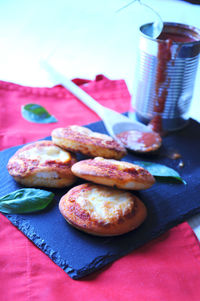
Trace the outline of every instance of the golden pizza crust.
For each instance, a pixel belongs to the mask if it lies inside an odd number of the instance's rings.
[[[64,149],[74,152],[79,152],[87,156],[92,157],[100,156],[105,158],[109,158],[120,159],[126,154],[126,149],[117,142],[111,137],[107,135],[91,131],[90,129],[79,126],[74,125],[64,128],[57,128],[52,131],[52,139],[54,143]]]
[[[71,171],[72,165],[77,162],[75,156],[68,152],[62,149],[55,145],[52,141],[47,141],[45,140],[32,143],[25,146],[18,150],[10,159],[7,165],[8,172],[16,181],[25,186],[32,187],[40,186],[49,187],[53,187],[58,188],[72,185],[75,182],[76,178]]]
[[[99,157],[93,159],[83,160],[78,162],[72,166],[72,171],[76,176],[95,183],[100,184],[116,187],[121,189],[136,190],[146,189],[151,187],[155,182],[154,178],[148,171],[141,167],[137,165],[128,162],[106,159]]]
[[[101,185],[95,185],[91,183],[87,183],[75,187],[68,191],[61,199],[59,203],[59,208],[61,213],[68,223],[78,229],[87,233],[99,236],[114,236],[123,234],[133,230],[143,223],[147,214],[146,208],[139,198],[131,194],[131,193],[108,187]]]

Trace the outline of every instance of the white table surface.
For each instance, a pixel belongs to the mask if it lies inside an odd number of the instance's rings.
[[[133,93],[132,89],[134,80],[134,69],[136,57],[137,41],[137,28],[142,24],[153,20],[135,4],[117,14],[116,10],[132,1],[118,0],[35,0],[0,0],[0,80],[8,81],[29,86],[52,86],[52,83],[40,65],[41,59],[46,59],[70,78],[79,77],[93,79],[96,74],[103,74],[111,79],[125,79],[130,92]],[[176,0],[143,0],[143,2],[158,11],[163,21],[184,23],[200,28],[200,5],[194,5]],[[200,80],[200,68],[198,68],[194,93],[190,111],[190,116],[200,122],[200,90],[199,86]],[[200,241],[200,214],[188,221]]]

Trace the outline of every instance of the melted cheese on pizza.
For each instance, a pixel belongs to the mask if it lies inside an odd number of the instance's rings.
[[[112,141],[113,139],[113,138],[109,136],[98,132],[94,132],[87,128],[86,128],[79,126],[74,125],[69,127],[71,128],[71,129],[81,134],[81,135],[85,135],[90,137],[92,138],[96,138],[101,139],[107,141]]]
[[[35,160],[39,160],[41,163],[45,163],[47,161],[52,161],[50,160],[57,161],[63,163],[64,163],[70,160],[70,154],[67,152],[56,146],[52,145],[51,146],[47,145],[49,146],[35,147],[26,150],[21,154],[24,155],[25,155],[27,159]]]
[[[108,188],[100,189],[97,187],[88,190],[87,189],[80,192],[80,193],[76,199],[76,203],[77,203],[89,213],[92,219],[95,219],[101,221],[108,222],[108,223],[112,220],[124,215],[132,210],[133,205],[133,201],[132,196],[128,193]]]

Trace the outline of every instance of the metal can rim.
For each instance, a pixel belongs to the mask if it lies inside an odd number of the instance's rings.
[[[184,44],[200,44],[200,33],[200,29],[194,26],[181,23],[173,22],[163,22],[163,28],[168,27],[172,27],[181,28],[192,32],[196,34],[199,38],[198,40],[191,41],[185,42],[173,42],[173,44],[179,44],[177,45]],[[152,25],[154,23],[147,23],[140,26],[139,31],[140,29],[140,34],[147,39],[152,40],[150,41],[155,41],[159,43],[164,43],[167,41],[156,38],[153,38],[150,36],[146,34],[142,31],[144,28],[144,27]]]

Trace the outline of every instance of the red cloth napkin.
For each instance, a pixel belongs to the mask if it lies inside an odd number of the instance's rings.
[[[199,301],[200,289],[200,247],[195,235],[186,222],[172,229],[160,237],[110,265],[102,270],[79,281],[73,280],[60,268],[55,264],[31,242],[0,213],[0,285],[1,301],[9,301],[13,300],[24,301],[46,300],[51,301],[63,300],[97,301],[104,300],[111,301],[116,300],[165,301],[186,301],[190,300]],[[1,149],[42,138],[50,135],[52,129],[59,126],[65,126],[71,124],[85,124],[100,119],[61,86],[50,88],[36,88],[24,87],[10,83],[0,82],[1,121],[0,136],[0,143]],[[120,112],[129,110],[130,96],[123,80],[111,81],[99,75],[94,82],[77,79],[76,83],[84,84],[83,89],[104,105]],[[20,112],[22,105],[27,103],[36,103],[42,105],[60,121],[55,124],[38,124],[30,123],[22,118]]]
[[[56,86],[52,88],[38,88],[26,87],[10,83],[0,81],[0,117],[0,149],[2,149],[36,140],[50,135],[52,130],[56,127],[63,127],[72,124],[82,125],[97,121],[100,118],[61,86]],[[125,83],[123,80],[115,80],[111,81],[99,74],[94,81],[90,81],[79,79],[73,80],[77,84],[84,84],[83,89],[98,101],[108,107],[120,112],[128,111],[130,96]],[[58,119],[59,123],[43,124],[30,123],[21,117],[21,106],[30,103],[36,103],[45,107],[47,111]]]

